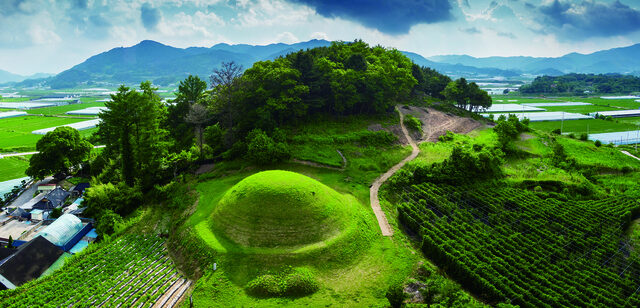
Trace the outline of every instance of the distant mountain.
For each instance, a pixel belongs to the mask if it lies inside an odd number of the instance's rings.
[[[521,75],[519,72],[508,70],[498,69],[489,67],[485,68],[480,68],[466,65],[458,64],[440,63],[429,60],[418,54],[410,52],[403,52],[403,53],[415,63],[422,66],[429,67],[449,76],[452,77],[495,77],[499,76],[504,77],[513,77]]]
[[[6,83],[19,82],[29,79],[45,78],[48,77],[53,76],[53,74],[41,73],[37,73],[33,75],[27,76],[16,74],[3,70],[0,69],[0,84]]]
[[[245,68],[249,68],[257,61],[271,60],[296,51],[318,47],[329,46],[331,42],[323,40],[313,40],[292,44],[286,44],[280,43],[261,46],[242,44],[235,45],[223,44],[217,44],[209,48],[203,47],[177,48],[169,46],[154,41],[146,40],[133,46],[115,48],[91,57],[85,61],[51,78],[28,80],[17,85],[20,86],[32,86],[45,84],[55,88],[70,88],[78,85],[131,84],[150,79],[156,85],[166,85],[178,82],[190,74],[199,76],[206,81],[213,69],[218,67],[223,62],[234,61]],[[437,63],[430,61],[415,53],[403,52],[417,64],[430,67],[453,76],[485,76],[489,77],[500,76],[517,76],[517,72],[490,68],[479,68],[462,65]]]
[[[514,57],[495,57],[477,58],[466,55],[449,55],[429,57],[429,60],[442,63],[457,64],[482,68],[496,68],[506,70],[514,70],[537,75],[541,73],[549,72],[554,75],[558,75],[566,73],[593,73],[598,74],[611,73],[636,74],[640,69],[640,44],[630,46],[600,51],[589,54],[572,53],[559,57],[524,57],[520,56]]]
[[[129,84],[147,80],[159,85],[165,85],[177,82],[185,78],[189,75],[197,75],[206,81],[214,68],[218,68],[222,62],[234,61],[246,68],[250,67],[257,61],[270,60],[287,53],[303,49],[330,45],[329,41],[315,40],[294,44],[274,44],[263,46],[218,44],[209,48],[202,47],[176,48],[153,41],[145,40],[134,46],[115,48],[91,57],[84,62],[73,67],[50,79],[47,83],[53,88],[64,88],[73,87],[79,84],[92,84],[107,83],[118,84],[125,83]]]

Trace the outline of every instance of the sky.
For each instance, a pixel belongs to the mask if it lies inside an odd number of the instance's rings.
[[[131,46],[146,39],[181,48],[196,46],[210,47],[218,43],[263,45],[277,42],[290,43],[318,39],[351,41],[359,38],[373,45],[380,45],[418,53],[426,57],[447,54],[466,54],[478,57],[493,56],[560,56],[573,52],[585,53],[640,43],[640,1],[636,0],[317,0],[15,0],[0,0],[0,69],[24,75],[40,72],[58,73],[84,61],[91,56],[118,47]]]

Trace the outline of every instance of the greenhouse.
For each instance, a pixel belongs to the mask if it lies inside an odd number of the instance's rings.
[[[57,104],[56,103],[48,102],[38,102],[40,103],[32,102],[0,102],[0,108],[9,109],[32,109],[37,108],[48,107],[57,106]]]
[[[490,117],[492,114],[495,120],[503,114],[506,118],[511,114],[515,115],[520,119],[528,118],[531,122],[544,121],[550,121],[571,120],[592,119],[592,117],[576,113],[558,112],[533,112],[529,113],[499,113],[491,114],[485,113],[480,115],[486,117]]]
[[[97,120],[91,120],[74,123],[65,125],[61,125],[73,128],[74,128],[78,130],[84,130],[93,128],[97,126],[101,121],[100,119],[95,119]],[[53,127],[37,130],[31,132],[34,134],[41,135],[45,135],[45,134],[54,130],[58,127],[61,127],[59,126],[55,126],[57,127]]]
[[[83,228],[83,224],[79,218],[71,214],[64,214],[57,219],[51,224],[48,226],[41,232],[38,234],[44,237],[52,243],[57,246],[64,246],[77,233]]]
[[[615,100],[622,99],[636,99],[640,98],[640,97],[636,96],[604,96],[599,98],[604,99]]]
[[[611,143],[612,144],[622,145],[629,144],[635,144],[640,142],[640,131],[636,130],[632,131],[616,132],[610,133],[590,134],[588,139],[594,141],[599,140],[603,143],[607,144]]]
[[[581,106],[592,105],[591,103],[581,102],[547,102],[543,103],[527,103],[521,104],[525,106],[536,107],[554,107],[575,106]]]
[[[640,109],[635,109],[637,110],[624,110],[606,111],[602,111],[591,113],[590,115],[594,116],[598,114],[605,117],[610,116],[614,118],[627,117],[635,117],[640,116]]]
[[[533,107],[516,104],[495,104],[483,111],[488,112],[512,112],[533,111],[545,111],[544,109]]]
[[[0,119],[7,118],[18,117],[27,115],[27,113],[26,112],[18,111],[10,111],[8,112],[0,112]]]
[[[107,107],[90,107],[88,108],[66,112],[66,114],[73,115],[98,115],[99,113],[108,109]]]

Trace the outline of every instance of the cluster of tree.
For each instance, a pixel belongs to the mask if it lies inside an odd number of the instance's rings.
[[[25,174],[36,179],[42,179],[51,174],[59,175],[63,176],[68,174],[72,168],[77,167],[88,158],[92,148],[92,144],[82,137],[76,129],[68,127],[62,126],[48,133],[39,140],[36,144],[36,149],[39,153],[35,154],[30,158],[30,162]]]
[[[300,123],[319,115],[338,116],[390,113],[396,104],[428,96],[455,101],[458,106],[475,110],[490,103],[490,98],[474,84],[462,79],[455,81],[433,70],[415,65],[399,51],[378,46],[371,47],[360,40],[351,43],[335,42],[330,46],[295,52],[272,61],[258,62],[244,72],[242,67],[233,63],[225,63],[211,75],[210,84],[193,75],[180,82],[175,100],[165,106],[149,82],[142,82],[138,91],[122,85],[105,105],[108,109],[99,115],[102,120],[94,140],[106,146],[104,150],[88,164],[95,181],[85,200],[89,213],[99,220],[104,217],[101,231],[110,232],[120,216],[128,215],[142,200],[141,196],[172,181],[179,173],[194,166],[195,160],[246,158],[258,164],[269,164],[288,159],[290,154],[286,136],[278,127]],[[68,157],[53,169],[36,168],[41,175],[68,168],[87,158],[84,151],[72,159]],[[376,143],[381,138],[367,138]],[[73,153],[62,149],[60,153]]]
[[[492,100],[488,93],[480,88],[475,82],[468,83],[465,78],[461,78],[448,83],[442,93],[442,94],[447,100],[456,104],[459,108],[475,112],[488,108],[492,105]]]
[[[530,84],[524,85],[520,88],[520,92],[528,94],[547,93],[559,93],[584,94],[586,90],[595,93],[628,93],[640,91],[640,78],[631,75],[611,74],[569,74],[555,77],[551,76],[542,76],[538,77]]]
[[[502,115],[497,119],[496,124],[493,130],[497,134],[499,143],[503,151],[508,152],[514,152],[515,150],[514,141],[518,139],[519,135],[524,132],[529,131],[528,124],[529,126],[529,120],[530,119],[526,118],[521,121],[519,119],[516,115],[510,114],[508,118]]]

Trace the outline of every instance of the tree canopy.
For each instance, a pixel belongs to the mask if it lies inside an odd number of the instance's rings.
[[[63,126],[57,128],[53,131],[49,132],[37,142],[36,149],[40,153],[32,155],[26,174],[34,178],[41,179],[51,174],[59,173],[64,174],[68,173],[71,168],[80,164],[87,158],[92,148],[91,144],[81,136],[77,130],[73,128]]]
[[[640,78],[631,75],[611,74],[602,74],[598,75],[590,74],[568,74],[555,77],[551,76],[541,76],[536,78],[531,84],[524,85],[519,89],[523,93],[561,93],[582,94],[586,91],[594,93],[628,93],[640,91]]]

